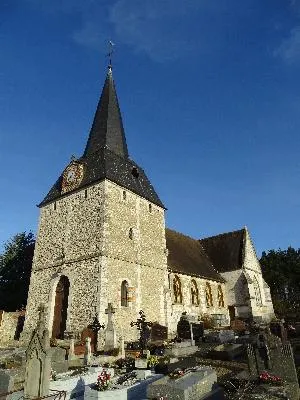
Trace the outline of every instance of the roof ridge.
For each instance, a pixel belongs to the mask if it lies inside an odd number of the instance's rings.
[[[240,229],[232,231],[221,233],[216,235],[210,236],[203,238],[197,240],[202,241],[210,239],[219,237],[229,235],[236,233],[245,231],[245,227],[241,228],[243,229]]]
[[[173,229],[166,227],[165,226],[165,230],[168,230],[175,233],[185,237],[189,239],[193,240],[197,242],[198,242],[200,241],[196,238],[194,238],[181,232],[179,232]]]

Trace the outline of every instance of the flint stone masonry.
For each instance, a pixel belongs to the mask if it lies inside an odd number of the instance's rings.
[[[251,279],[256,275],[262,294],[262,304],[257,306],[253,300],[253,284],[242,285],[242,272],[233,279],[226,275],[227,284],[221,283],[224,299],[223,307],[218,305],[217,287],[220,283],[210,280],[213,304],[207,307],[205,299],[205,271],[202,277],[194,277],[199,291],[199,304],[192,304],[191,291],[191,276],[179,273],[182,289],[182,304],[176,303],[171,283],[175,274],[169,270],[167,264],[168,250],[166,246],[165,211],[161,202],[141,168],[127,158],[128,152],[112,76],[110,69],[106,80],[87,145],[82,158],[71,161],[40,205],[40,217],[27,305],[25,328],[21,339],[28,341],[36,323],[37,305],[41,302],[47,305],[47,326],[51,336],[54,318],[55,336],[66,339],[63,333],[72,332],[79,335],[93,320],[96,313],[100,321],[105,321],[105,306],[111,302],[116,308],[116,330],[127,341],[137,340],[137,332],[129,327],[128,322],[135,319],[138,311],[142,309],[150,320],[168,328],[167,333],[170,338],[175,336],[177,323],[183,311],[196,317],[202,314],[221,314],[228,318],[228,305],[235,306],[238,315],[249,316],[253,312],[255,316],[267,319],[274,314],[268,286],[262,278],[261,271],[248,231],[243,244],[243,268]],[[67,314],[66,321],[57,321],[53,312],[59,314],[59,305],[55,308],[56,287],[62,275],[69,290],[67,309],[61,315]],[[80,182],[67,183],[65,179],[68,170],[73,164],[79,164]],[[125,305],[121,303],[121,283],[126,280],[131,293],[135,293]],[[113,347],[116,341],[114,332],[108,330],[107,345]],[[241,303],[238,294],[241,290],[245,291]],[[62,326],[66,332],[58,331]],[[99,338],[98,345],[104,345]],[[234,289],[234,296],[229,292]],[[131,188],[135,193],[125,188]]]
[[[17,330],[18,320],[21,314],[22,313],[18,311],[16,312],[9,312],[1,311],[0,326],[0,344],[2,345],[6,345],[14,340],[16,331]]]
[[[169,321],[168,332],[175,335],[177,331],[177,325],[181,317],[183,312],[186,312],[188,317],[190,318],[190,322],[197,322],[199,314],[223,314],[224,318],[228,318],[227,299],[227,293],[225,284],[221,283],[224,299],[224,307],[218,307],[217,288],[220,283],[197,277],[193,277],[197,285],[199,292],[199,297],[200,305],[193,305],[191,302],[191,277],[183,274],[175,273],[170,273],[170,282],[173,282],[174,275],[178,276],[181,282],[183,302],[181,303],[175,303],[173,294],[171,294],[172,299],[171,308],[171,312],[169,316]],[[208,280],[211,286],[213,301],[213,306],[207,307],[205,300],[205,288]],[[194,321],[192,321],[192,317],[194,317]]]
[[[87,199],[83,190],[70,194],[56,201],[56,210],[52,203],[41,208],[40,220],[29,292],[24,334],[27,339],[36,322],[37,306],[41,301],[48,305],[47,316],[48,329],[52,333],[52,328],[56,286],[61,275],[66,275],[70,282],[70,288],[66,331],[80,332],[91,323],[96,308],[99,312],[99,320],[104,321],[106,305],[110,302],[116,306],[115,324],[118,329],[122,329],[125,340],[135,340],[137,332],[129,327],[128,321],[135,319],[139,310],[143,309],[149,319],[166,326],[163,295],[168,284],[165,231],[164,210],[152,203],[152,212],[149,212],[149,202],[131,192],[127,191],[126,201],[122,199],[123,188],[106,180],[87,189]],[[127,307],[121,307],[121,282],[126,279],[129,286],[136,288],[136,300]],[[132,241],[128,235],[129,228],[133,228],[135,233]]]

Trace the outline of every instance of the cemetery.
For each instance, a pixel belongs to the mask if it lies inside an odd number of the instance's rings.
[[[204,329],[202,321],[191,324],[187,314],[183,313],[178,323],[176,337],[170,338],[166,328],[148,320],[142,309],[136,321],[129,322],[130,326],[136,330],[138,341],[125,343],[123,338],[118,336],[114,320],[115,308],[109,303],[107,307],[107,324],[100,324],[96,317],[89,329],[84,332],[84,343],[77,340],[69,333],[69,338],[54,342],[50,340],[48,331],[45,327],[45,306],[41,304],[39,308],[39,319],[26,348],[20,340],[11,342],[11,346],[0,350],[0,399],[36,399],[40,398],[85,399],[139,400],[148,399],[205,399],[209,400],[226,399],[299,399],[299,385],[293,349],[285,329],[280,321],[273,321],[269,326],[255,323],[245,325],[247,330],[235,329],[244,322],[236,320],[229,326]]]

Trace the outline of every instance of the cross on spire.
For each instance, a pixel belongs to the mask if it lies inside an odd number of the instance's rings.
[[[107,55],[107,56],[109,59],[109,67],[111,70],[112,66],[112,56],[114,52],[114,43],[110,40],[109,39],[108,45],[109,51]]]

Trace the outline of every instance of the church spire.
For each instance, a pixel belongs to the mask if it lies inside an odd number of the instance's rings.
[[[124,158],[128,158],[128,152],[121,114],[112,73],[112,68],[109,64],[108,71],[100,99],[97,107],[92,126],[84,153],[83,157],[88,157],[103,148],[107,148],[114,153]]]
[[[112,74],[112,68],[110,63],[100,99],[98,104],[84,153],[79,159],[72,159],[39,206],[43,206],[60,198],[76,190],[77,191],[102,181],[106,179],[118,185],[163,208],[165,208],[143,170],[133,160],[129,159],[124,129],[117,96]]]

